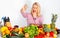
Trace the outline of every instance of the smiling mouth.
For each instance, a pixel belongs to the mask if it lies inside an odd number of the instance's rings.
[[[33,12],[36,12],[34,9]]]

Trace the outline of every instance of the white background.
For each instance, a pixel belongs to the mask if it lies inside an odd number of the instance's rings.
[[[41,8],[41,12],[44,17],[44,22],[43,23],[47,24],[51,23],[51,19],[52,13],[54,14],[58,14],[58,18],[56,23],[56,27],[59,28],[60,28],[60,0],[0,0],[0,19],[1,21],[1,17],[5,16],[9,16],[10,18],[10,19],[12,26],[17,25],[21,26],[20,27],[28,25],[27,24],[26,19],[21,15],[20,10],[25,3],[26,5],[27,3],[28,7],[27,11],[30,12],[32,4],[36,1],[40,3]]]

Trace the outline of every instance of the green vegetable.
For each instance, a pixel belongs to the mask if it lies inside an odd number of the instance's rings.
[[[20,34],[19,34],[15,36],[11,36],[11,38],[24,38],[24,34],[22,33]]]
[[[16,36],[18,35],[18,32],[12,31],[11,33]]]
[[[6,37],[7,38],[11,38],[11,36],[7,34]]]
[[[51,32],[51,29],[49,28],[44,28],[44,32]]]
[[[28,34],[33,37],[33,36],[38,35],[38,29],[37,25],[30,24],[32,25],[29,26],[24,28],[24,32],[26,33],[30,33]]]
[[[23,38],[24,36],[24,34],[22,33],[18,35],[19,38]]]
[[[44,32],[51,32],[51,28],[46,27],[49,25],[45,24],[44,25],[44,29],[43,27]]]
[[[2,37],[2,38],[6,38],[6,35],[5,35],[3,36]]]
[[[17,36],[11,36],[11,38],[20,38]]]
[[[6,34],[7,35],[2,36],[2,38],[11,38],[10,35]]]
[[[55,29],[55,23],[57,19],[57,14],[53,15],[55,14],[52,14],[51,25],[51,29]]]

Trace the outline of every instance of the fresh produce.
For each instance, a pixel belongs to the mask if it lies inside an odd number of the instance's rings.
[[[57,35],[55,33],[53,38],[57,38]]]
[[[49,31],[49,36],[52,37],[54,36],[54,32],[52,30],[50,33]]]
[[[11,23],[10,22],[6,22],[6,24],[5,24],[7,27],[11,27]]]
[[[46,27],[51,28],[51,25],[50,24],[46,24],[49,26]]]
[[[29,26],[24,28],[24,32],[27,33],[31,36],[39,35],[38,34],[38,27],[37,26],[32,24],[32,25]]]
[[[6,34],[6,38],[10,38],[12,37],[8,34]]]
[[[3,35],[2,38],[6,38],[6,35]]]
[[[24,34],[22,33],[18,34],[17,32],[13,32],[11,36],[12,38],[16,37],[15,38],[19,37],[17,38],[23,38],[24,36]]]
[[[14,30],[15,32],[19,32],[19,28],[15,28]]]
[[[3,26],[1,29],[2,35],[9,34],[10,34],[10,32],[6,26]]]
[[[23,28],[19,28],[19,34],[22,33],[23,33]]]
[[[10,34],[10,31],[8,30],[5,31],[6,34]]]
[[[12,27],[8,27],[8,30],[12,31],[14,29]]]
[[[39,25],[38,24],[38,28],[43,28],[43,24]]]
[[[51,30],[50,25],[44,24],[44,29],[43,27],[44,32],[51,32]]]
[[[13,28],[13,30],[11,32],[11,36],[15,36],[18,35],[19,29],[17,28]]]
[[[49,37],[50,36],[49,32],[45,32],[45,36]]]
[[[29,38],[29,34],[27,33],[25,33],[25,38]]]
[[[53,15],[55,14],[52,15],[51,26],[51,30],[55,33],[53,34],[57,34],[57,31],[55,30],[57,30],[55,26],[55,23],[57,19],[57,14]]]
[[[22,33],[21,33],[17,36],[20,38],[24,38],[24,34]]]
[[[43,28],[38,28],[39,35],[40,33],[44,33]]]
[[[34,36],[34,38],[44,38],[44,34],[40,33],[39,35]]]
[[[3,28],[2,26],[0,30],[2,34],[2,38],[57,38],[57,31],[55,30],[57,30],[55,26],[55,23],[57,19],[57,15],[56,14],[54,15],[53,13],[52,17],[51,24],[40,24],[42,25],[32,24],[30,25],[22,28],[21,26],[20,29],[18,25],[14,25],[14,27],[12,27],[10,21],[9,17],[3,17],[4,24]]]
[[[20,38],[17,36],[11,36],[11,38]]]
[[[53,34],[57,34],[57,31],[53,29],[51,30],[55,33]]]
[[[53,15],[55,14],[52,14],[51,26],[51,29],[55,29],[55,23],[57,19],[57,14]]]
[[[18,33],[19,32],[19,28],[18,27],[20,26],[16,25],[15,25],[13,29],[13,31],[17,32]]]
[[[4,26],[1,28],[1,32],[2,32],[8,29],[6,26]]]
[[[11,36],[15,36],[18,35],[18,32],[12,31],[11,34]]]

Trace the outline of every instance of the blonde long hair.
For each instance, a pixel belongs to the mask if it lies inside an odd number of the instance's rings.
[[[40,14],[40,6],[38,2],[36,2],[32,5],[37,5],[38,6],[38,10],[37,15],[39,18]],[[31,12],[32,16],[33,14],[32,13],[32,9]],[[33,7],[32,6],[32,8],[33,8]]]

